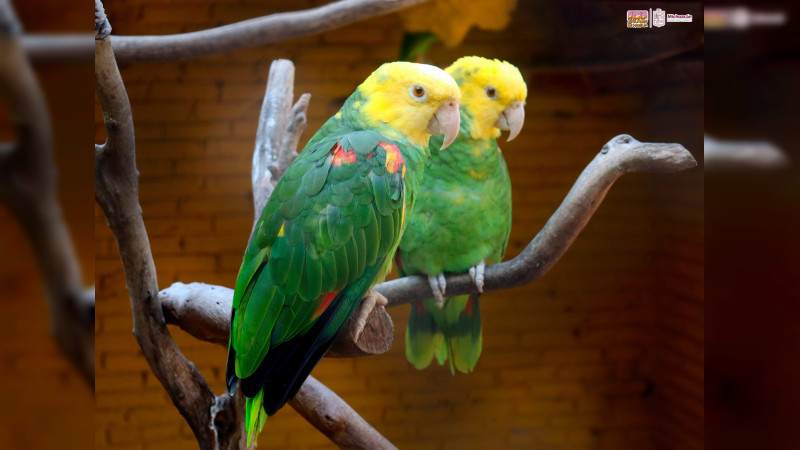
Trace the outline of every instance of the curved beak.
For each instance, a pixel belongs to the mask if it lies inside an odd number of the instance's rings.
[[[455,139],[459,133],[460,125],[459,103],[455,100],[444,101],[429,122],[426,131],[432,135],[445,135],[441,149],[448,147]]]
[[[523,102],[515,101],[503,111],[494,126],[502,130],[509,130],[509,135],[507,141],[510,141],[517,137],[521,130],[524,122],[525,116]]]

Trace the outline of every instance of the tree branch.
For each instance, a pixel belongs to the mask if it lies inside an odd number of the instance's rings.
[[[195,282],[187,284],[177,282],[159,292],[159,298],[167,324],[176,325],[197,339],[227,347],[230,328],[230,313],[234,291],[230,288]],[[375,355],[384,353],[390,349],[393,335],[393,324],[383,305],[368,301],[362,301],[326,357],[355,357]]]
[[[611,185],[623,174],[638,172],[675,172],[695,167],[697,163],[690,153],[680,144],[643,143],[623,133],[610,140],[584,170],[557,210],[521,254],[509,261],[488,266],[485,271],[484,292],[510,288],[526,284],[544,275],[566,251],[585,226],[604,198]],[[382,283],[374,288],[388,299],[391,306],[433,298],[427,278],[420,276],[412,276]],[[446,276],[447,292],[449,296],[477,293],[477,289],[468,274],[451,274]]]
[[[43,274],[52,332],[64,353],[78,367],[86,381],[94,387],[94,288],[84,289],[80,267],[58,199],[51,122],[45,99],[31,65],[19,40],[21,27],[8,0],[0,0],[0,95],[9,106],[17,139],[17,143],[3,145],[0,154],[0,193],[22,225],[30,239]]]
[[[95,11],[101,26],[97,28],[95,73],[96,79],[96,94],[103,112],[107,137],[106,143],[96,147],[96,198],[115,237],[124,268],[131,305],[134,327],[133,332],[151,369],[168,393],[172,401],[190,425],[202,449],[237,448],[242,446],[241,427],[232,426],[223,433],[217,428],[217,417],[228,417],[235,425],[244,421],[236,419],[237,410],[224,398],[217,398],[195,366],[183,356],[166,327],[158,295],[156,271],[138,197],[138,173],[136,169],[134,129],[129,101],[114,56],[110,40],[102,37],[103,23],[102,4],[97,0]]]
[[[188,331],[205,340],[218,340],[227,335],[230,300],[224,308],[225,318],[203,312],[178,301],[165,290],[158,296],[156,273],[138,198],[138,174],[135,164],[135,145],[130,105],[117,66],[109,35],[110,29],[101,0],[95,0],[96,93],[104,114],[107,137],[106,144],[96,147],[96,196],[117,242],[126,277],[134,321],[134,333],[151,368],[195,433],[201,448],[240,448],[244,446],[241,393],[232,399],[225,395],[214,397],[207,383],[193,364],[185,359],[166,328],[166,319],[179,319]],[[403,8],[426,0],[344,0],[303,12],[278,14],[202,32],[162,37],[114,38],[122,60],[127,56],[129,61],[164,60],[201,56],[316,33]],[[291,109],[294,66],[288,61],[276,61],[272,67],[262,110],[254,154],[253,175],[254,206],[256,221],[279,177],[294,159],[299,138],[306,125],[306,110],[310,97],[305,93]],[[314,379],[303,386],[293,403],[322,432],[343,447],[358,445],[364,448],[394,448],[338,397]],[[183,320],[212,321],[218,329],[205,335],[202,327],[187,326]],[[356,339],[378,329],[367,325],[366,317],[360,321],[357,333],[346,333]],[[367,317],[372,317],[372,308],[360,307]],[[323,408],[329,413],[320,415],[311,412]],[[384,302],[371,302],[381,309]],[[225,302],[215,302],[219,308]]]
[[[93,61],[94,57],[94,46],[92,34],[80,33],[64,33],[62,34],[24,34],[20,39],[22,45],[31,61],[37,63],[69,62],[78,61]]]
[[[336,394],[313,377],[309,376],[299,392],[289,403],[299,414],[305,418],[320,431],[327,436],[342,449],[372,449],[379,450],[396,448],[393,444],[380,434],[360,416]]]
[[[120,62],[136,62],[167,61],[199,57],[228,52],[316,34],[342,27],[363,20],[398,11],[430,0],[341,0],[322,6],[305,10],[273,14],[211,29],[180,34],[157,36],[114,36],[114,50]]]
[[[310,99],[310,94],[306,93],[302,95],[295,105],[291,107],[294,85],[294,65],[289,60],[274,60],[270,67],[269,76],[260,114],[253,156],[252,179],[255,218],[254,223],[256,223],[273,190],[279,179],[297,155],[297,146],[301,135],[307,125],[306,112]]]
[[[624,133],[610,140],[584,170],[557,210],[521,254],[509,261],[488,266],[485,273],[484,291],[505,289],[526,284],[544,275],[566,251],[587,223],[602,201],[611,185],[623,174],[638,172],[676,172],[696,166],[696,161],[681,144],[642,143]],[[227,343],[229,312],[233,291],[227,288],[197,283],[186,285],[177,282],[161,293],[169,321],[180,326],[197,338],[221,344]],[[337,343],[338,354],[327,355],[351,357],[383,353],[391,346],[391,338],[386,345],[386,334],[392,335],[391,321],[381,305],[373,310],[356,312]],[[382,283],[373,289],[386,297],[390,306],[433,298],[428,280],[420,276],[412,276]],[[478,292],[468,274],[449,274],[446,278],[448,295],[460,295]],[[367,320],[366,333],[355,339],[350,336],[359,320]],[[360,351],[352,351],[350,343],[355,343]]]

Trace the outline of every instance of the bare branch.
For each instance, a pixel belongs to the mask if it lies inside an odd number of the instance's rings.
[[[292,407],[320,431],[327,436],[342,449],[372,449],[379,450],[397,448],[374,429],[337,395],[313,377],[309,376],[295,397],[289,403]]]
[[[303,93],[293,107],[289,114],[289,118],[281,144],[281,149],[275,174],[276,177],[280,177],[297,156],[297,149],[300,138],[307,125],[307,118],[306,114],[311,95],[308,93]]]
[[[200,57],[243,49],[311,35],[331,30],[363,20],[398,11],[429,0],[340,0],[335,2],[311,9],[273,14],[211,29],[181,34],[157,36],[114,36],[114,50],[120,62],[166,61]]]
[[[387,352],[391,347],[393,339],[394,327],[391,318],[384,308],[388,302],[381,294],[373,290],[369,290],[367,294],[362,300],[335,342],[326,354],[325,357],[354,357],[375,355]]]
[[[268,81],[260,115],[253,157],[252,180],[254,203],[255,223],[258,219],[279,178],[296,156],[297,143],[306,125],[306,112],[311,94],[303,94],[296,104],[292,107],[294,83],[294,65],[289,60],[276,60],[271,63]]]
[[[159,298],[163,311],[166,323],[176,325],[197,339],[221,345],[227,348],[230,329],[230,314],[233,296],[233,289],[196,282],[188,284],[177,282],[159,292]]]
[[[20,26],[8,0],[0,0],[0,95],[10,109],[17,140],[15,144],[3,144],[0,153],[0,193],[22,225],[31,241],[44,277],[52,331],[62,350],[79,369],[87,382],[94,386],[94,290],[83,288],[80,267],[58,199],[52,133],[49,113],[44,96],[35,74],[19,40]]]
[[[93,61],[94,55],[94,45],[92,35],[85,33],[65,33],[61,34],[24,34],[20,39],[28,57],[35,63],[42,63],[83,61]]]
[[[100,38],[96,43],[96,92],[106,124],[107,142],[96,150],[96,198],[116,239],[125,272],[133,317],[134,333],[148,363],[178,409],[188,422],[203,449],[238,448],[241,443],[240,427],[233,426],[229,433],[219,433],[214,420],[217,416],[235,417],[237,413],[231,402],[218,400],[196,367],[183,356],[167,329],[159,300],[155,267],[138,199],[138,173],[136,169],[134,130],[129,101],[114,56],[110,40]],[[222,406],[230,409],[226,411],[219,411]]]
[[[621,175],[636,172],[673,172],[695,167],[697,163],[690,153],[680,144],[642,143],[628,135],[623,134],[611,139],[584,170],[557,210],[521,254],[509,261],[488,266],[485,272],[484,291],[505,289],[526,284],[544,275],[562,256],[585,226],[604,198],[609,188]],[[389,300],[389,306],[433,298],[427,278],[418,275],[385,282],[373,288]],[[446,276],[447,295],[461,295],[478,292],[468,273]]]
[[[189,284],[177,282],[159,292],[159,299],[162,306],[166,323],[176,325],[198,339],[227,347],[230,328],[230,313],[234,291],[230,288],[194,282]],[[385,353],[391,346],[393,334],[393,325],[391,319],[378,298],[372,298],[368,295],[360,305],[326,356],[331,357],[355,357],[375,355]]]
[[[484,291],[505,289],[526,284],[544,275],[566,251],[587,223],[602,201],[611,185],[623,174],[638,172],[674,172],[694,167],[696,162],[689,152],[679,144],[642,143],[627,135],[619,135],[608,142],[583,172],[558,209],[521,254],[509,261],[486,267]],[[189,285],[177,283],[161,293],[171,323],[176,323],[196,337],[223,344],[227,342],[229,312],[233,291],[227,288],[196,283]],[[382,353],[391,346],[392,324],[383,307],[363,306],[370,303],[366,297],[359,310],[353,317],[329,356],[350,357]],[[419,275],[385,282],[373,289],[388,298],[388,307],[433,297],[428,281]],[[452,274],[447,276],[448,295],[460,295],[478,292],[468,274]],[[365,320],[365,326],[358,325]],[[366,333],[358,334],[365,329]]]
[[[642,143],[627,135],[619,135],[608,142],[583,172],[558,209],[522,253],[512,260],[486,267],[484,291],[505,289],[529,283],[545,274],[566,251],[587,223],[616,179],[625,173],[642,172],[674,172],[694,167],[696,162],[689,152],[679,144]],[[233,291],[228,288],[197,283],[187,285],[177,283],[161,293],[169,321],[179,325],[198,338],[225,345],[227,341],[229,314]],[[392,324],[383,307],[363,309],[366,299],[353,317],[329,356],[350,357],[379,354],[387,351],[391,344]],[[373,289],[388,298],[388,307],[433,297],[428,281],[419,275],[385,282]],[[447,276],[448,295],[461,295],[477,292],[468,274],[452,274]],[[366,326],[359,326],[360,321],[366,321]],[[362,335],[358,330],[368,330]]]

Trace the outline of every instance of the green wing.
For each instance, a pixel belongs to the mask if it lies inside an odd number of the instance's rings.
[[[382,263],[398,242],[404,197],[402,171],[386,171],[386,152],[379,144],[386,139],[376,132],[363,131],[349,133],[337,139],[322,139],[303,151],[278,183],[252,234],[236,284],[233,305],[231,344],[236,353],[236,377],[243,378],[252,375],[269,349],[308,330],[339,292],[362,275],[367,267]]]
[[[403,224],[406,200],[405,161],[397,145],[370,131],[351,131],[331,137],[315,135],[278,183],[251,236],[237,280],[234,294],[226,380],[230,393],[238,383],[246,399],[246,427],[249,439],[263,426],[266,415],[274,413],[295,394],[352,313],[365,292],[373,284],[397,246]],[[322,128],[329,133],[332,127]]]

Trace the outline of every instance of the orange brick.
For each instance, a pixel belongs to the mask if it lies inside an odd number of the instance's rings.
[[[188,120],[191,109],[191,104],[187,102],[169,101],[149,101],[146,103],[141,102],[136,104],[132,111],[134,119],[136,125],[143,124],[151,124],[182,123]]]
[[[196,122],[181,124],[168,124],[166,127],[166,135],[171,139],[180,139],[191,138],[200,139],[225,137],[231,135],[231,125],[223,121],[218,122],[206,122],[204,123]]]
[[[150,86],[149,97],[154,100],[180,100],[185,104],[189,104],[191,100],[215,100],[219,99],[220,93],[220,84],[212,82],[199,83],[185,82],[179,83],[163,81],[154,81]]]
[[[210,21],[210,6],[196,5],[146,5],[143,9],[143,13],[141,17],[142,22],[152,24],[199,23],[205,23]]]

